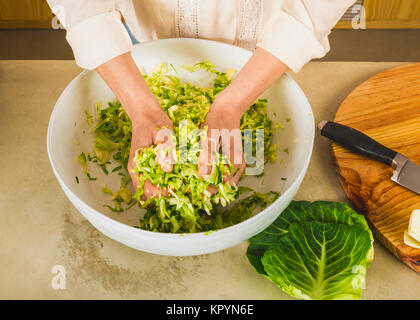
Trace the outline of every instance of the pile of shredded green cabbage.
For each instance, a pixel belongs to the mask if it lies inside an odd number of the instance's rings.
[[[247,188],[241,188],[222,181],[224,176],[233,172],[233,167],[231,163],[222,162],[224,155],[216,154],[216,162],[210,175],[204,178],[199,177],[195,158],[181,163],[175,162],[173,172],[165,173],[155,159],[158,146],[152,146],[137,154],[135,171],[139,180],[139,187],[134,195],[126,188],[130,178],[127,168],[131,142],[131,122],[120,103],[116,102],[103,109],[100,103],[96,105],[96,124],[93,130],[95,134],[95,142],[93,148],[94,155],[82,153],[79,157],[79,162],[83,165],[84,171],[90,180],[94,180],[87,171],[87,161],[95,162],[101,167],[105,174],[109,173],[107,166],[112,158],[119,164],[110,170],[121,176],[121,185],[119,190],[114,192],[105,185],[103,192],[110,194],[115,207],[108,206],[112,211],[123,212],[123,202],[127,208],[137,203],[147,211],[140,223],[141,228],[152,231],[176,233],[209,231],[226,227],[240,222],[250,217],[257,206],[264,208],[280,195],[275,192],[261,194],[256,192],[231,204],[242,193],[252,191]],[[186,121],[188,136],[187,149],[191,152],[187,154],[199,156],[199,135],[194,133],[194,129],[200,128],[216,95],[229,84],[235,72],[231,69],[224,72],[217,71],[207,59],[190,67],[183,67],[192,72],[204,68],[213,78],[213,86],[208,88],[184,82],[177,77],[169,74],[169,67],[167,63],[163,63],[153,69],[151,73],[143,75],[145,80],[165,111],[173,122],[175,134],[178,139],[180,121]],[[276,145],[271,143],[273,123],[267,116],[267,99],[258,99],[241,118],[241,130],[253,129],[253,147],[255,152],[256,129],[264,129],[264,160],[274,162],[276,158]],[[145,200],[143,186],[146,180],[169,192],[168,196],[156,196]],[[86,111],[87,120],[92,126],[95,118]],[[179,142],[176,138],[176,151],[178,160],[180,155]],[[217,187],[217,193],[211,194],[208,190],[209,186]],[[176,74],[178,71],[171,65]]]

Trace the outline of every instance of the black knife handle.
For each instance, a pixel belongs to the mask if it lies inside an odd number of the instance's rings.
[[[320,123],[321,135],[326,137],[360,154],[388,165],[392,167],[393,160],[398,153],[384,146],[361,132],[357,130],[341,124],[329,121]]]

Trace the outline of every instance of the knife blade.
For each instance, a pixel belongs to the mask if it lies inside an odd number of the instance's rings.
[[[341,124],[325,120],[319,123],[318,127],[321,131],[321,135],[330,139],[360,154],[390,166],[395,170],[391,180],[408,189],[420,195],[420,166],[409,159],[405,156],[386,147],[368,136],[357,130]]]

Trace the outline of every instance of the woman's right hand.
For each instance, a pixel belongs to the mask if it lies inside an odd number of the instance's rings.
[[[132,171],[135,166],[134,160],[137,149],[150,147],[152,145],[165,142],[165,136],[168,136],[168,129],[158,129],[163,127],[172,128],[172,122],[167,115],[162,109],[157,99],[150,90],[142,76],[130,53],[125,53],[110,60],[95,69],[116,95],[130,118],[132,123],[132,140],[128,168],[134,186],[137,190],[138,182],[136,175]],[[157,159],[164,171],[172,171],[173,165],[173,161],[169,158],[165,158],[158,151]],[[144,187],[144,193],[147,198],[158,194],[162,191],[157,187],[152,185],[150,181],[146,181]],[[167,191],[163,190],[163,195],[167,195]]]
[[[136,174],[132,171],[135,167],[135,156],[137,151],[151,146],[160,144],[162,148],[171,142],[167,139],[171,132],[172,122],[167,115],[161,108],[159,103],[154,96],[146,106],[143,102],[142,106],[129,106],[125,108],[130,109],[130,118],[132,122],[132,139],[129,159],[128,162],[128,168],[135,190],[138,186],[138,180]],[[173,170],[173,159],[171,153],[160,152],[158,147],[157,160],[164,171],[169,172]],[[147,179],[143,187],[144,195],[148,198],[159,195],[161,191],[158,187],[154,185]],[[167,191],[163,190],[163,195],[167,196]],[[166,158],[162,154],[167,154]]]

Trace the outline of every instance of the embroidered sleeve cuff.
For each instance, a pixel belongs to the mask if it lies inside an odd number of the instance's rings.
[[[309,61],[314,58],[320,58],[328,52],[328,43],[324,47],[321,43],[310,29],[291,16],[283,12],[282,12],[269,21],[264,28],[261,39],[256,45],[268,51],[279,59],[295,72],[297,72]]]
[[[103,13],[86,19],[76,25],[68,31],[66,37],[73,50],[76,62],[79,66],[86,69],[94,69],[109,60],[115,57],[132,50],[132,43],[128,33],[121,21],[121,17],[118,11]]]

